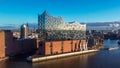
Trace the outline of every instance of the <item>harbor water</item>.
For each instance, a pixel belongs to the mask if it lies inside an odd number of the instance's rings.
[[[23,59],[17,59],[11,60],[1,61],[0,64],[0,68],[120,68],[120,48],[119,49],[111,50],[102,50],[98,52],[93,53],[85,54],[74,56],[67,57],[63,58],[50,60],[36,63],[29,63],[27,62]],[[104,47],[113,47],[117,46],[120,47],[120,46],[120,45],[117,44],[118,40],[104,40]]]

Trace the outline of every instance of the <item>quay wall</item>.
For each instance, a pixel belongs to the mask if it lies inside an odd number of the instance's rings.
[[[64,57],[72,56],[82,54],[94,52],[100,51],[98,49],[94,49],[92,50],[88,50],[75,52],[68,53],[55,55],[48,56],[40,57],[34,57],[36,58],[32,57],[30,57],[32,58],[28,57],[27,60],[34,63],[35,62],[48,61],[46,60],[56,59]]]

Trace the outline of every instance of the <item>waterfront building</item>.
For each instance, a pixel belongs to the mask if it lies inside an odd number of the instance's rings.
[[[60,17],[54,17],[50,15],[47,11],[44,11],[42,14],[38,15],[38,24],[39,38],[44,39],[42,40],[48,41],[53,40],[51,41],[56,40],[54,41],[59,40],[66,40],[70,39],[75,40],[80,40],[84,38],[86,38],[86,24],[80,24],[80,23],[75,21],[73,22],[66,22],[61,18],[63,17],[58,16]]]
[[[38,15],[38,37],[40,40],[38,44],[38,53],[41,55],[48,55],[59,54],[73,52],[78,51],[87,50],[87,46],[86,33],[86,24],[80,24],[80,23],[76,21],[70,22],[65,22],[62,17],[58,16],[60,17],[54,17],[50,15],[47,11],[42,12],[44,13]]]
[[[5,57],[12,54],[14,51],[12,48],[14,47],[13,44],[13,33],[9,30],[0,30],[0,57]]]
[[[3,58],[7,56],[14,56],[20,54],[27,54],[35,52],[35,51],[37,48],[37,41],[36,40],[38,39],[14,39],[13,36],[13,32],[9,30],[0,30],[0,58]]]
[[[28,38],[29,30],[28,23],[27,25],[25,24],[24,23],[21,27],[21,33],[20,37],[23,38]]]
[[[39,49],[39,54],[42,55],[51,55],[60,54],[74,52],[78,51],[82,51],[87,50],[86,44],[87,44],[86,40],[73,40],[71,44],[71,40],[65,40],[63,41],[56,41],[48,42],[50,41],[44,42],[45,41],[40,41],[38,51]]]
[[[89,50],[90,49],[93,48],[91,49],[103,47],[103,42],[104,38],[103,31],[95,30],[90,30],[86,32],[87,42],[88,40],[88,45],[87,45]]]
[[[17,39],[14,41],[14,45],[17,46],[17,50],[20,50],[16,52],[18,53],[14,54],[17,55],[21,54],[21,56],[24,56],[26,54],[31,54],[35,52],[37,48],[37,41],[36,40],[38,39],[25,38],[27,39]]]

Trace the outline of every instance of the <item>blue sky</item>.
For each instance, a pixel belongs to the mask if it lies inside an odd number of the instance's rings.
[[[11,24],[20,24],[28,22],[33,23],[37,23],[37,15],[42,13],[45,10],[47,10],[51,15],[56,16],[61,16],[63,17],[65,21],[71,21],[88,22],[99,22],[120,21],[120,0],[0,0],[0,25]]]

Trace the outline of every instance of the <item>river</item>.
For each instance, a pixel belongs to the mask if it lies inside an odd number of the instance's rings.
[[[109,50],[111,51],[106,50],[102,50],[98,52],[86,54],[74,56],[68,57],[57,59],[47,61],[35,63],[29,63],[25,61],[22,59],[12,60],[8,60],[0,62],[0,68],[120,68],[120,48],[116,50]],[[104,47],[109,47],[120,46],[120,45],[117,44],[118,40],[104,40]]]

